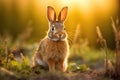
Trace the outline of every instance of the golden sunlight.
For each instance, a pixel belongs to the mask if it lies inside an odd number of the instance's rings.
[[[119,0],[16,0],[0,0],[0,9],[1,13],[4,12],[0,15],[6,15],[4,16],[6,17],[2,16],[4,18],[6,22],[5,22],[8,27],[11,26],[21,26],[18,28],[20,28],[24,27],[25,23],[30,20],[32,19],[34,24],[35,24],[36,30],[33,35],[35,34],[35,35],[39,36],[39,30],[43,31],[48,29],[48,27],[44,27],[44,28],[41,26],[48,26],[48,23],[46,14],[47,6],[53,6],[56,12],[58,17],[59,12],[63,6],[68,6],[69,9],[67,10],[69,11],[68,14],[67,21],[66,19],[65,25],[69,27],[69,28],[66,29],[72,30],[70,29],[75,30],[76,27],[74,27],[78,24],[85,25],[81,27],[85,30],[83,34],[90,36],[90,38],[92,38],[91,35],[94,29],[94,26],[102,19],[108,18],[112,16],[117,14],[118,3],[116,2]],[[12,22],[16,21],[16,24],[12,23]]]
[[[68,6],[70,8],[69,11],[70,12],[72,12],[76,10],[79,11],[79,12],[84,18],[89,20],[90,21],[89,19],[92,19],[94,16],[96,12],[100,14],[100,16],[107,16],[112,14],[112,11],[113,13],[116,9],[117,5],[116,1],[117,2],[116,0],[50,0],[52,1],[44,0],[36,0],[36,2],[37,6],[35,7],[42,8],[43,11],[48,5],[53,6],[55,6],[57,10],[55,11],[59,11],[60,8],[64,6]]]
[[[116,10],[117,5],[117,1],[115,0],[77,0],[73,1],[76,2],[72,5],[77,5],[78,9],[80,9],[81,13],[82,11],[84,15],[85,14],[87,13],[88,14],[97,10],[99,10],[100,13],[101,11],[103,15],[106,15],[106,13],[110,13],[113,11],[111,10]],[[89,14],[89,16],[90,16],[90,15]]]

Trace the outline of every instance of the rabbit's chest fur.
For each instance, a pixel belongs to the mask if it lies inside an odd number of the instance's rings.
[[[44,38],[41,42],[41,47],[39,52],[41,52],[39,53],[43,56],[43,60],[45,57],[45,60],[52,59],[57,61],[61,59],[64,60],[66,57],[67,59],[68,53],[68,46],[67,41],[56,41],[56,42],[48,39],[47,37],[45,40]]]

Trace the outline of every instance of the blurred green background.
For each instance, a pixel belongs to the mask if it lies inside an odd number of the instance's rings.
[[[102,32],[108,43],[108,47],[110,48],[114,48],[115,43],[114,42],[114,36],[112,28],[111,21],[110,17],[113,16],[114,18],[118,17],[120,18],[119,14],[120,9],[119,8],[119,0],[0,0],[0,32],[1,36],[7,34],[11,35],[13,40],[17,38],[19,35],[20,34],[25,33],[26,29],[29,27],[31,28],[31,32],[30,36],[28,40],[30,42],[38,42],[45,36],[48,29],[48,23],[49,23],[47,19],[46,12],[47,6],[51,6],[54,7],[57,13],[58,14],[61,8],[65,6],[68,6],[69,10],[67,18],[65,22],[66,30],[68,34],[68,39],[70,44],[73,44],[75,39],[76,39],[76,34],[78,34],[77,37],[77,39],[82,39],[80,38],[87,39],[88,41],[90,46],[97,46],[97,41],[96,26],[100,26]]]

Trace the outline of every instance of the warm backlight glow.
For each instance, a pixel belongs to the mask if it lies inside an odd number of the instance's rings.
[[[37,6],[35,7],[42,8],[43,10],[49,5],[57,7],[55,8],[59,8],[58,11],[61,7],[65,6],[68,6],[70,8],[69,11],[72,12],[75,10],[78,10],[82,16],[88,16],[84,18],[94,17],[93,16],[95,12],[100,13],[101,16],[106,16],[110,14],[114,11],[116,10],[117,4],[114,4],[118,1],[114,0],[36,0],[36,2]]]
[[[94,31],[95,33],[94,28],[95,30],[94,26],[98,25],[98,23],[101,25],[104,19],[108,19],[112,16],[114,16],[118,14],[117,12],[118,8],[118,0],[0,0],[0,15],[1,21],[4,21],[0,24],[3,26],[6,26],[10,28],[10,29],[14,28],[15,30],[16,31],[18,29],[13,27],[15,26],[16,27],[16,26],[22,29],[23,28],[24,28],[27,21],[32,20],[34,24],[35,33],[33,33],[38,35],[43,33],[44,34],[43,30],[44,31],[48,29],[48,23],[46,14],[47,6],[53,6],[55,10],[58,18],[58,15],[60,11],[64,6],[68,6],[68,15],[65,24],[67,26],[68,32],[72,33],[72,36],[74,36],[74,34],[76,27],[77,24],[81,24],[81,26],[84,31],[83,32],[85,33],[82,33],[86,35],[90,38],[93,39]],[[103,23],[103,24],[107,25],[109,23]],[[14,33],[15,33],[14,31],[10,31]],[[1,30],[2,32],[2,29]],[[42,31],[39,31],[40,30]]]

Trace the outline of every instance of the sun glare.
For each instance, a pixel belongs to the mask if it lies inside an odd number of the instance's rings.
[[[89,0],[76,0],[75,5],[77,5],[77,8],[80,10],[82,10],[80,11],[86,14],[87,13],[91,13],[92,9],[91,1]]]
[[[63,5],[67,5],[68,6],[72,5],[74,1],[72,0],[60,0],[60,4]]]
[[[60,0],[61,2],[67,5],[68,3],[69,5],[67,6],[71,5],[79,7],[77,8],[80,9],[84,12],[85,10],[85,12],[88,11],[88,12],[93,10],[92,9],[98,9],[99,7],[99,9],[104,11],[105,10],[109,11],[107,10],[111,8],[111,7],[114,7],[118,5],[114,2],[118,2],[115,0],[73,0],[75,1],[71,0]],[[114,4],[115,4],[116,5],[114,5]],[[97,7],[98,8],[96,8],[96,7]],[[112,6],[112,5],[113,5],[113,6]]]
[[[55,7],[55,9],[58,13],[60,9],[64,6],[68,6],[69,8],[69,12],[70,12],[69,14],[73,13],[74,14],[73,12],[78,11],[83,18],[89,21],[91,21],[94,17],[97,11],[98,15],[100,14],[100,16],[107,16],[109,15],[117,9],[113,8],[117,6],[116,3],[115,2],[117,1],[115,0],[35,0],[35,4],[34,4],[36,7],[37,11],[36,13],[40,12],[40,10],[44,11],[44,14],[47,6],[51,6]],[[113,5],[114,3],[116,4],[114,5]]]
[[[110,6],[109,6],[111,3],[110,4],[111,0],[96,0],[94,1],[96,5],[96,6],[102,13],[108,11],[108,10]],[[114,0],[112,0],[112,1],[113,1]]]

